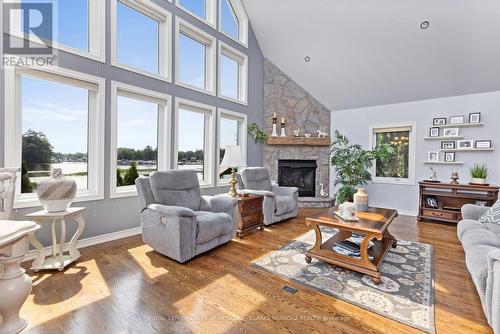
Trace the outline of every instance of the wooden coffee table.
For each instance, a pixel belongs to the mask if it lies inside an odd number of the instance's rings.
[[[306,253],[306,262],[310,263],[313,258],[371,276],[373,282],[377,285],[381,283],[381,279],[380,268],[386,255],[391,247],[396,247],[397,240],[389,233],[388,228],[394,219],[399,214],[396,210],[380,208],[369,208],[369,212],[359,212],[355,215],[360,219],[355,222],[346,222],[337,217],[334,212],[338,210],[337,206],[332,208],[326,209],[311,217],[306,217],[306,224],[314,229],[316,236],[316,242],[313,248]],[[361,257],[357,258],[346,256],[333,251],[333,247],[335,242],[347,239],[351,236],[353,232],[365,236],[361,245]],[[323,243],[320,226],[324,226],[339,229],[337,233]],[[368,249],[369,241],[373,241],[375,245],[370,249]],[[372,261],[368,256],[373,256]]]

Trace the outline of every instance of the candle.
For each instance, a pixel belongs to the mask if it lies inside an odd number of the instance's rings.
[[[285,124],[283,123],[285,123],[285,119],[283,116],[281,119],[281,123]]]
[[[277,117],[277,115],[275,111],[273,114],[273,118],[276,119]]]

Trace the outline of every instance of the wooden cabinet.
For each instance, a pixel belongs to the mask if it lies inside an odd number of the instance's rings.
[[[474,204],[481,203],[487,206],[493,205],[498,200],[499,187],[493,186],[483,186],[464,184],[436,183],[431,182],[419,182],[420,193],[419,198],[420,202],[418,220],[432,220],[453,223],[457,223],[462,220],[461,209],[464,204]]]
[[[256,195],[250,195],[246,196],[238,196],[239,220],[237,230],[237,237],[242,238],[245,233],[256,228],[263,230],[264,226],[263,221],[264,220],[262,208],[263,201],[264,197]]]

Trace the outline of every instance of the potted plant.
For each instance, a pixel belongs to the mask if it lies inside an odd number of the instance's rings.
[[[471,184],[486,185],[486,179],[488,175],[488,170],[487,165],[483,163],[484,164],[474,164],[474,166],[470,169],[471,177],[472,177]]]
[[[364,149],[361,145],[349,143],[349,139],[336,130],[333,139],[331,164],[335,169],[336,177],[334,185],[340,187],[335,195],[336,204],[339,205],[345,202],[352,202],[356,191],[356,187],[366,184],[373,179],[370,171],[373,165],[374,160],[378,159],[384,161],[390,158],[393,154],[393,148],[386,144],[382,144],[370,150]]]

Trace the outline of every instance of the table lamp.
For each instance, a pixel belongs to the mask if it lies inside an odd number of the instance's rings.
[[[220,165],[221,168],[231,168],[232,172],[230,182],[230,190],[228,195],[232,197],[237,197],[237,194],[235,186],[237,183],[235,176],[236,172],[236,168],[240,166],[244,166],[247,164],[243,158],[242,152],[240,146],[233,145],[225,147],[225,152],[223,160]]]

